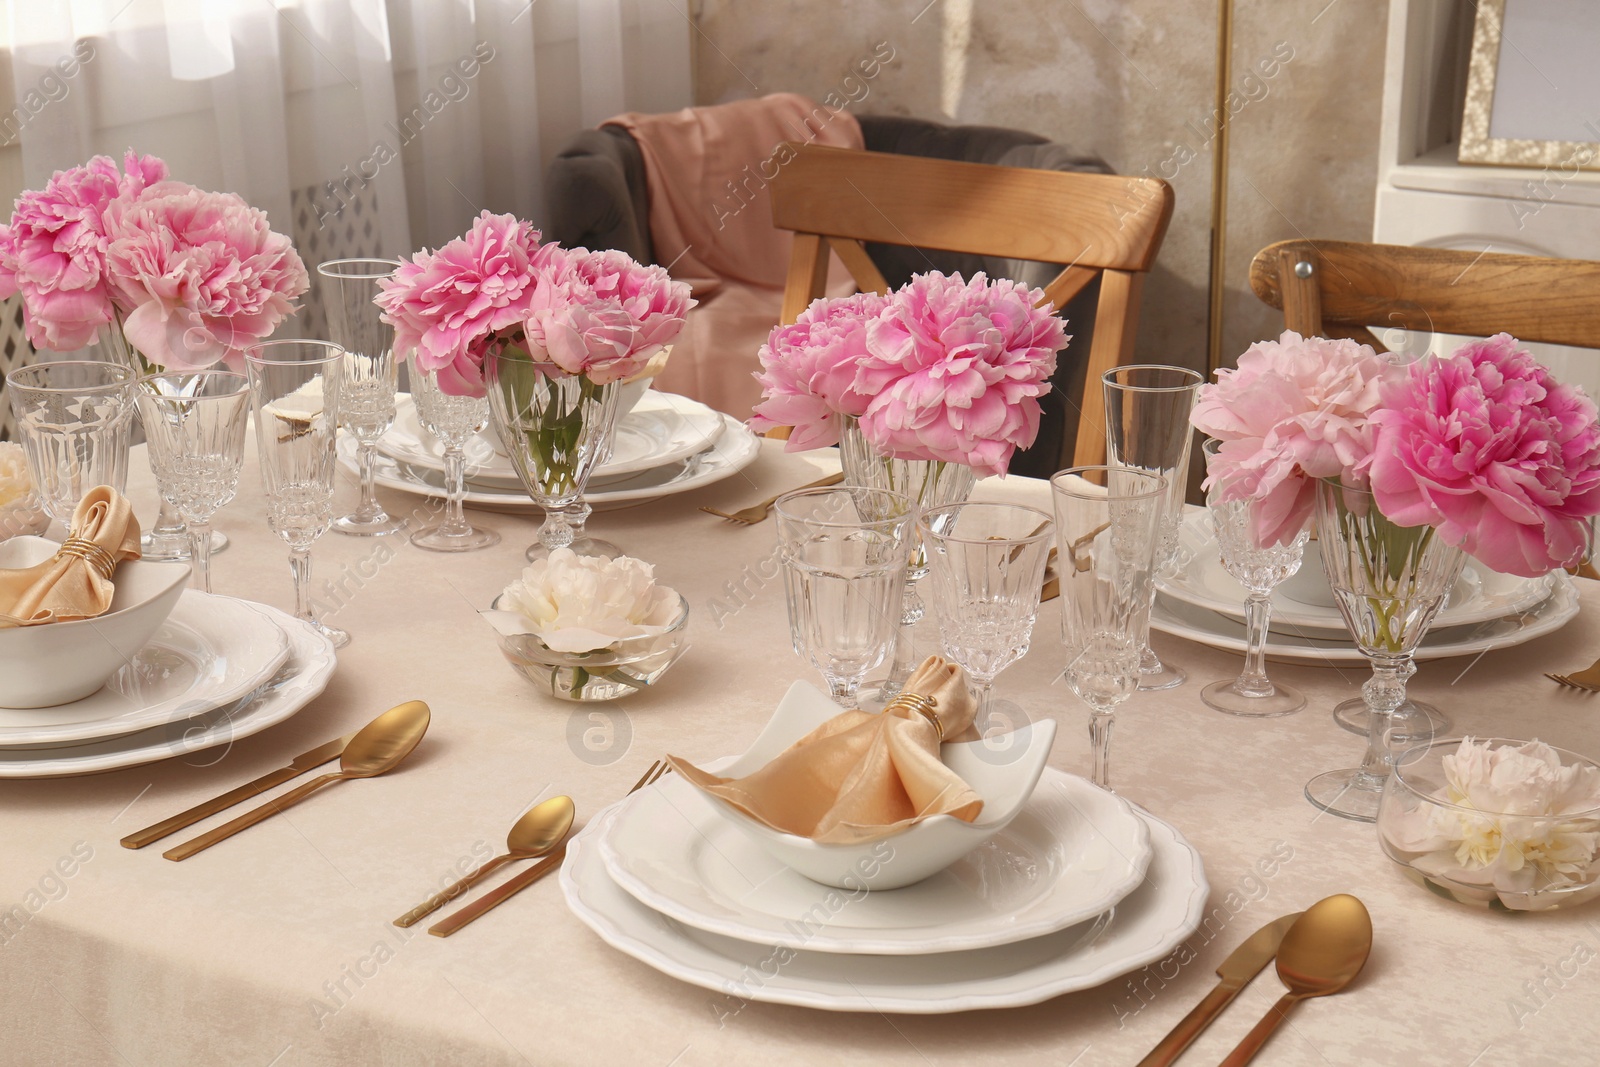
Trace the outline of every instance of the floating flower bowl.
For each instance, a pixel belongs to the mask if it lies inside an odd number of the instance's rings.
[[[190,571],[188,564],[134,560],[122,562],[113,573],[114,595],[109,611],[93,618],[22,627],[0,628],[0,709],[48,707],[73,702],[96,692],[148,642],[174,608],[185,587]],[[41,537],[19,536],[0,543],[0,570],[32,567],[54,556],[61,545]]]
[[[1497,910],[1523,912],[1574,906],[1600,897],[1600,765],[1574,752],[1542,745],[1536,755],[1517,750],[1531,743],[1497,738],[1477,741],[1489,744],[1489,758],[1516,760],[1493,775],[1469,774],[1467,795],[1462,795],[1463,773],[1459,762],[1453,771],[1445,759],[1457,756],[1468,739],[1452,738],[1414,747],[1402,754],[1385,786],[1376,822],[1382,848],[1412,881],[1448,899]]]
[[[942,745],[941,757],[985,802],[977,819],[970,823],[949,815],[933,815],[891,836],[854,844],[826,844],[772,829],[719,800],[707,798],[719,816],[758,842],[772,857],[813,881],[841,888],[883,890],[900,888],[924,880],[963,858],[1005,828],[1023,809],[1044,770],[1055,736],[1056,722],[1046,719],[997,738]],[[716,774],[734,779],[755,772],[841,710],[831,698],[807,683],[795,682],[751,747]]]
[[[553,651],[535,633],[499,634],[500,648],[507,661],[542,691],[563,700],[586,702],[615,700],[630,695],[658,682],[686,649],[689,604],[679,594],[677,614],[664,632],[619,639],[608,647],[586,652]],[[502,610],[503,595],[492,604],[493,610]]]

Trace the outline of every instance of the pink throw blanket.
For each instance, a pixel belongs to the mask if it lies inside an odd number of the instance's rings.
[[[690,282],[699,305],[691,311],[657,387],[694,398],[739,418],[748,418],[761,392],[751,375],[760,367],[756,353],[779,318],[793,235],[772,225],[768,184],[788,158],[778,147],[786,141],[862,149],[860,126],[847,111],[834,112],[804,97],[788,93],[657,115],[629,113],[606,122],[626,129],[640,146],[647,173],[653,253],[675,278]],[[828,292],[840,296],[855,290],[848,274],[835,256],[831,264]]]

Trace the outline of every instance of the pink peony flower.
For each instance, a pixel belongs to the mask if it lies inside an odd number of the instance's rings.
[[[540,231],[510,215],[494,215],[484,210],[466,234],[433,252],[421,251],[380,284],[381,293],[375,300],[384,310],[383,320],[396,328],[396,351],[414,359],[420,369],[437,372],[441,391],[461,395],[483,396],[482,362],[492,334],[522,323],[537,269],[549,254],[539,246]]]
[[[568,250],[551,247],[538,273],[538,284],[533,288],[523,326],[526,345],[535,362],[552,369],[556,375],[581,374],[600,385],[623,380],[643,370],[651,358],[681,330],[686,312],[692,305],[686,284],[674,281],[661,268],[641,265],[621,251]]]
[[[1205,486],[1225,485],[1225,499],[1256,498],[1256,533],[1262,545],[1288,544],[1308,523],[1315,505],[1315,479],[1338,476],[1362,486],[1374,451],[1368,415],[1378,404],[1380,384],[1395,371],[1368,346],[1348,340],[1306,338],[1287,330],[1277,341],[1258,342],[1239,358],[1236,370],[1219,370],[1217,382],[1202,386],[1190,421],[1200,430],[1223,442],[1210,464]]]
[[[816,299],[791,325],[776,327],[758,353],[763,369],[754,375],[763,387],[763,398],[749,424],[758,433],[780,426],[794,427],[785,450],[798,451],[838,444],[840,437],[839,415],[858,416],[865,414],[870,398],[853,388],[860,362],[867,356],[866,324],[880,314],[889,301],[876,293],[861,293],[849,297]]]
[[[1040,410],[1037,397],[1048,391],[1058,352],[1068,341],[1063,322],[1038,304],[1044,294],[1003,279],[991,282],[980,272],[970,281],[933,272],[917,276],[890,297],[886,308],[867,325],[868,357],[861,362],[853,389],[872,398],[859,423],[865,437],[880,452],[891,457],[959,463],[1003,475],[1016,448],[1029,446],[1038,433]]]
[[[0,300],[20,291],[23,295],[28,338],[38,348],[69,351],[87,346],[115,317],[114,290],[107,272],[107,239],[103,219],[107,205],[119,195],[136,196],[149,184],[166,178],[166,165],[153,156],[138,156],[131,148],[124,157],[125,175],[119,175],[114,160],[98,155],[82,166],[56,172],[43,190],[26,192],[17,200],[10,225],[0,226]]]
[[[266,337],[297,308],[293,301],[309,288],[306,268],[287,237],[272,231],[266,215],[234,194],[206,192],[182,182],[162,181],[118,197],[106,209],[107,262],[119,307],[129,309],[122,326],[129,343],[154,365],[173,370],[196,370],[225,359],[236,360],[244,348]]]
[[[1586,519],[1600,512],[1600,432],[1595,404],[1578,388],[1560,384],[1510,335],[1503,334],[1465,345],[1450,357],[1418,362],[1401,378],[1384,386],[1381,407],[1371,418],[1378,430],[1370,477],[1373,494],[1384,514],[1401,526],[1434,526],[1448,543],[1460,546],[1495,570],[1531,578],[1577,562],[1586,547]]]

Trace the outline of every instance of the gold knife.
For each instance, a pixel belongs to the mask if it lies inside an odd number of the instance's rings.
[[[314,768],[339,757],[354,734],[352,732],[298,756],[287,767],[276,770],[124,838],[120,841],[124,848],[138,849],[301,775]]]
[[[435,936],[447,937],[481,916],[560,866],[566,851],[564,843],[546,858],[430,927],[428,933]]]
[[[1228,1005],[1237,995],[1274,957],[1284,936],[1301,913],[1293,913],[1282,917],[1261,928],[1230,954],[1216,970],[1221,982],[1186,1016],[1165,1037],[1138,1065],[1138,1067],[1166,1067],[1174,1062],[1195,1039]]]

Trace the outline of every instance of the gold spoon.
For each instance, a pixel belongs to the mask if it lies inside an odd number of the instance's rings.
[[[166,851],[163,855],[170,860],[181,861],[299,802],[323,786],[337,781],[378,776],[391,770],[409,755],[426,732],[430,719],[429,707],[423,702],[414,700],[396,706],[375,719],[353,736],[340,757],[341,771],[321,776],[208,832]]]
[[[1369,956],[1372,940],[1371,918],[1360,900],[1345,893],[1323,899],[1304,912],[1285,935],[1276,955],[1277,974],[1289,990],[1264,1016],[1219,1067],[1242,1067],[1254,1057],[1292,1008],[1302,999],[1339,993],[1357,976]]]
[[[508,862],[541,856],[557,845],[566,835],[572,824],[575,812],[574,803],[569,796],[561,795],[549,799],[531,808],[521,816],[508,833],[506,844],[509,851],[488,861],[451,885],[443,889],[395,921],[396,926],[409,927],[479,882],[489,874]]]

